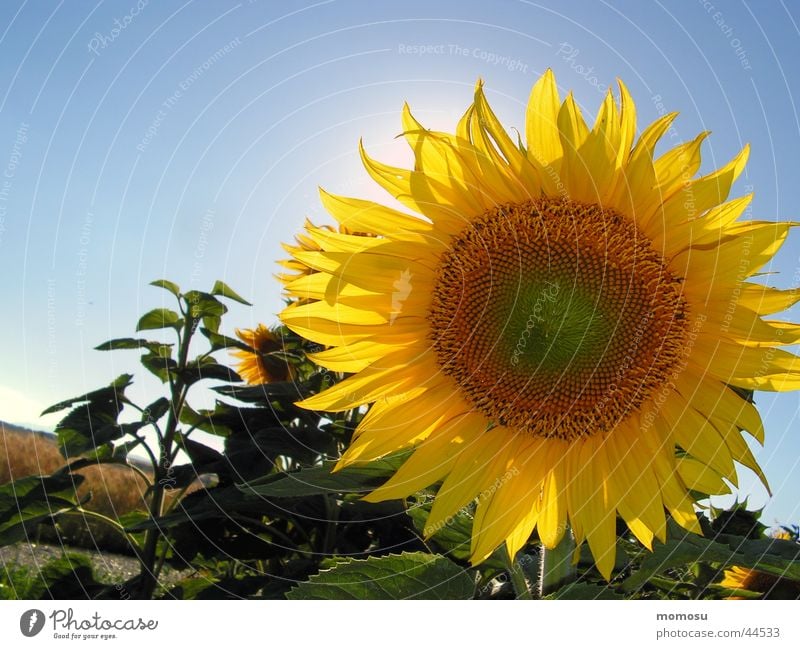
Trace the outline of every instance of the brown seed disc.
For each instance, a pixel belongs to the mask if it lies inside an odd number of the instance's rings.
[[[568,201],[544,198],[524,203],[500,206],[487,211],[454,238],[440,262],[430,312],[431,342],[443,371],[455,379],[468,399],[492,421],[537,436],[570,440],[610,429],[668,380],[680,357],[686,328],[687,306],[681,295],[680,281],[670,273],[661,257],[630,220],[610,209]]]

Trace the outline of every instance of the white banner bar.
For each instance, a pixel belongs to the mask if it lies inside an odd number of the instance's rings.
[[[396,602],[374,601],[194,601],[144,601],[84,602],[9,601],[0,603],[0,630],[3,647],[105,647],[141,649],[145,647],[213,647],[254,646],[308,649],[317,643],[326,648],[375,646],[383,648],[438,647],[501,647],[518,640],[529,646],[584,646],[682,647],[772,647],[797,646],[800,606],[797,601],[700,601],[504,601],[410,601]]]

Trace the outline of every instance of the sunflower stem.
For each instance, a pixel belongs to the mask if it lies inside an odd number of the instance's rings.
[[[577,571],[572,559],[577,546],[571,531],[568,527],[561,541],[553,548],[547,548],[543,545],[541,546],[540,563],[541,567],[539,589],[541,597],[554,593],[563,586],[572,582],[576,579]]]
[[[533,596],[529,587],[522,567],[516,559],[511,559],[507,551],[505,552],[506,568],[512,585],[516,595],[517,599],[532,600]]]

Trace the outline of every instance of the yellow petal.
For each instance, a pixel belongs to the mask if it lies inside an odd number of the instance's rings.
[[[559,544],[566,530],[567,510],[567,499],[566,494],[567,486],[564,456],[567,446],[566,442],[552,440],[548,450],[548,464],[549,470],[543,479],[542,502],[537,527],[540,539],[545,547],[552,548]]]
[[[342,346],[325,350],[314,354],[310,353],[306,355],[311,361],[332,371],[352,373],[359,372],[390,353],[399,349],[397,344],[377,343],[372,340],[366,339]]]
[[[541,464],[542,458],[535,458],[542,445],[540,439],[532,443],[528,440],[518,440],[517,449],[512,452],[506,471],[498,476],[489,488],[479,494],[473,526],[471,561],[475,563],[484,560],[498,547],[505,542],[510,556],[514,556],[527,540],[537,519],[536,504],[539,499],[544,468]],[[535,459],[530,459],[533,453]]]
[[[619,511],[631,530],[646,547],[652,549],[652,540],[655,535],[663,541],[666,535],[666,521],[658,483],[649,464],[649,454],[639,438],[638,430],[629,429],[626,425],[622,425],[607,437],[606,450],[611,464],[616,466],[617,470],[610,483]]]
[[[601,439],[597,442],[586,443],[581,450],[581,461],[586,470],[587,479],[590,475],[592,480],[586,487],[587,503],[581,516],[587,540],[598,570],[606,580],[610,580],[616,557],[616,511],[612,503],[608,485],[608,477],[610,473],[610,466],[606,458],[606,452]]]
[[[485,417],[480,414],[471,413],[456,419],[439,429],[427,439],[421,442],[410,457],[385,484],[363,498],[368,502],[378,502],[406,497],[441,480],[449,473],[464,451],[473,447],[485,430],[487,423]],[[433,535],[440,527],[431,527],[430,521],[426,526]]]
[[[586,202],[604,204],[611,188],[622,165],[618,161],[618,149],[620,145],[620,127],[616,104],[613,95],[609,90],[597,116],[595,123],[579,151],[579,157],[586,169],[588,180],[583,186],[583,193],[573,195],[573,199]]]
[[[374,417],[365,417],[359,426],[358,434],[337,466],[339,468],[358,462],[373,461],[391,453],[417,444],[431,435],[434,431],[455,418],[469,412],[470,408],[458,395],[453,395],[453,385],[447,382],[443,385],[433,387],[414,399],[404,401],[389,409],[383,409]]]
[[[517,178],[521,186],[521,194],[529,199],[540,195],[544,181],[540,172],[541,166],[529,159],[524,152],[514,143],[500,123],[486,100],[481,83],[476,85],[474,103],[475,117],[472,132],[475,133],[475,126],[480,132],[480,138],[475,134],[473,138],[478,146],[478,141],[484,142],[483,147],[490,152],[493,148],[490,141],[494,142],[508,165],[510,170]]]
[[[620,113],[619,117],[620,123],[620,144],[618,150],[617,161],[616,166],[621,169],[626,163],[631,152],[636,133],[636,111],[635,104],[627,88],[621,79],[617,79],[620,93]]]
[[[391,237],[407,232],[414,233],[429,233],[433,230],[431,224],[417,217],[405,214],[373,202],[359,199],[335,195],[320,189],[321,202],[327,211],[342,225],[352,231],[374,233],[380,235]]]
[[[665,153],[654,162],[657,185],[662,194],[663,200],[669,197],[687,179],[691,178],[701,166],[701,145],[710,134],[708,131],[704,131],[693,140],[674,147]]]
[[[763,314],[770,314],[780,312],[790,308],[800,301],[800,292],[796,289],[783,290],[748,282],[743,282],[740,287],[737,295],[739,303],[746,307]]]
[[[715,419],[711,419],[712,424],[720,434],[727,446],[733,459],[754,472],[759,478],[769,495],[773,495],[766,477],[746,443],[739,430],[735,425]]]
[[[484,435],[463,451],[455,465],[438,492],[425,527],[438,529],[450,517],[478,496],[485,487],[493,483],[497,476],[504,473],[509,447],[516,446],[515,437],[504,434],[498,429]]]
[[[650,452],[651,463],[655,475],[661,487],[661,496],[665,506],[675,521],[685,529],[695,533],[702,534],[702,530],[694,510],[692,501],[689,497],[677,471],[676,462],[674,455],[674,445],[671,441],[672,433],[665,421],[661,417],[656,417],[652,425],[642,430],[641,437]]]
[[[692,365],[729,384],[748,389],[759,389],[773,391],[787,391],[800,387],[800,358],[788,352],[773,348],[743,346],[711,337],[698,336],[698,343],[694,347],[694,351],[691,361]]]
[[[371,177],[382,187],[405,206],[430,218],[437,228],[449,232],[460,232],[472,218],[482,212],[482,207],[463,194],[420,172],[406,170],[381,163],[369,157],[361,144],[360,155],[365,168]]]
[[[665,400],[661,408],[661,414],[678,445],[691,455],[710,466],[734,485],[738,485],[736,472],[731,456],[724,441],[718,432],[709,421],[704,418],[676,395]]]
[[[527,147],[528,155],[537,161],[543,166],[556,166],[563,154],[562,144],[559,132],[558,119],[560,104],[557,86],[553,72],[549,67],[533,87],[527,106],[525,129],[527,137]]]
[[[420,385],[436,379],[436,363],[427,352],[412,358],[408,350],[401,350],[385,357],[371,366],[318,394],[301,401],[297,405],[306,409],[332,412],[345,410],[376,401],[382,394],[400,391],[413,385]]]
[[[656,179],[653,160],[653,152],[658,141],[668,129],[677,114],[673,113],[662,116],[644,130],[629,156],[623,172],[619,176],[613,192],[609,198],[609,205],[634,219],[640,226],[646,224],[646,217],[651,205],[656,206],[653,196],[653,188],[656,183]]]
[[[749,432],[757,440],[763,444],[764,440],[764,429],[760,414],[753,404],[747,401],[722,382],[704,374],[693,374],[689,372],[683,372],[675,381],[677,389],[687,402],[707,418],[713,417],[725,422],[731,423]]]
[[[719,474],[709,467],[704,463],[689,457],[685,457],[677,459],[676,464],[679,475],[688,488],[709,495],[717,495],[729,493],[730,490],[724,482]]]
[[[792,223],[769,223],[744,223],[735,229],[729,228],[728,233],[717,245],[707,249],[689,249],[676,255],[670,262],[670,266],[676,274],[687,278],[686,291],[691,291],[693,296],[708,288],[710,284],[720,281],[726,274],[729,280],[742,279],[754,274],[769,262],[785,241]]]
[[[724,167],[711,174],[689,182],[664,203],[660,218],[664,226],[662,232],[653,238],[653,245],[662,250],[666,256],[674,255],[690,246],[696,247],[717,239],[723,234],[727,225],[713,212],[710,219],[706,216],[712,208],[719,208],[727,198],[733,183],[743,169],[749,152],[749,147],[745,147],[740,154]]]
[[[469,157],[472,165],[483,180],[483,185],[493,188],[493,194],[495,202],[521,202],[531,197],[530,189],[511,167],[498,151],[487,132],[485,125],[482,125],[474,104],[465,114],[461,121],[465,132],[461,136],[469,143],[462,147],[463,154]]]
[[[296,322],[301,324],[312,318],[324,318],[342,324],[367,325],[378,325],[387,323],[388,319],[377,313],[348,306],[340,301],[332,304],[326,302],[318,301],[309,304],[301,305],[292,305],[283,310],[280,316],[282,321],[288,325]]]
[[[572,93],[570,93],[561,107],[558,116],[558,127],[562,143],[563,157],[560,169],[560,176],[572,200],[590,200],[591,192],[591,176],[587,160],[580,155],[580,151],[587,140],[589,131],[579,109],[575,103]]]

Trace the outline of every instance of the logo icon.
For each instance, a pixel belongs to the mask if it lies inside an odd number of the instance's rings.
[[[35,636],[43,629],[45,622],[45,615],[41,610],[35,609],[31,609],[24,612],[20,619],[20,629],[23,635],[27,637],[31,637]]]
[[[393,284],[393,288],[396,289],[392,294],[392,299],[390,319],[389,324],[392,325],[402,309],[403,303],[411,293],[412,287],[411,279],[413,275],[407,267]]]

